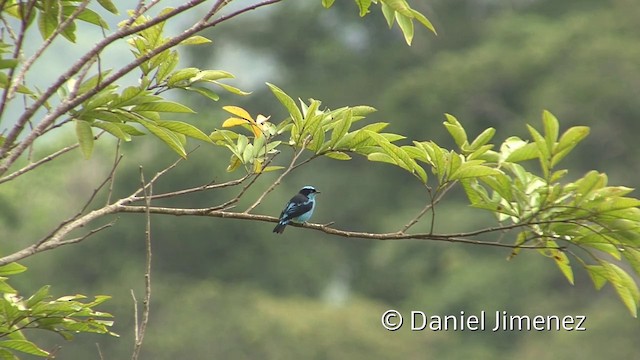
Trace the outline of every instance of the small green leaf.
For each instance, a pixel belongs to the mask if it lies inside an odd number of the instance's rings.
[[[266,83],[272,92],[281,103],[287,110],[291,116],[295,126],[300,127],[302,122],[303,117],[301,111],[296,105],[293,99],[286,94],[286,93],[276,86],[272,84]]]
[[[195,77],[201,70],[197,68],[192,67],[188,68],[181,69],[176,71],[170,75],[167,81],[167,84],[170,88],[179,83],[184,82],[187,84],[191,84],[191,79]]]
[[[322,0],[322,3],[323,7],[328,8],[330,8],[333,4],[336,1],[334,0]]]
[[[204,70],[197,73],[191,80],[192,82],[203,81],[208,81],[212,82],[216,80],[230,78],[234,78],[235,76],[227,71],[219,70]]]
[[[605,276],[607,279],[613,286],[622,301],[627,307],[633,317],[637,317],[637,308],[640,301],[640,290],[632,277],[625,271],[613,263],[603,262],[603,265],[606,271]]]
[[[194,113],[194,111],[188,107],[179,103],[170,101],[155,101],[157,102],[152,102],[140,104],[133,107],[132,110],[133,112],[148,111],[160,112],[183,113]]]
[[[396,11],[395,16],[399,26],[404,36],[406,43],[410,46],[412,42],[414,34],[414,30],[413,19],[402,14]]]
[[[415,19],[416,19],[424,26],[430,30],[436,35],[437,35],[436,29],[433,25],[424,15],[417,11],[411,8],[411,12],[413,13]]]
[[[407,17],[413,17],[413,14],[406,0],[382,0],[383,3],[385,3],[394,10],[399,13]]]
[[[228,92],[229,92],[236,95],[241,95],[243,96],[251,94],[251,92],[247,92],[240,90],[240,89],[230,85],[216,81],[211,81],[222,88]]]
[[[484,145],[492,139],[496,131],[495,128],[490,127],[492,128],[488,128],[476,137],[468,147],[470,151],[474,151]]]
[[[376,152],[378,153],[372,153],[367,156],[368,160],[370,161],[385,162],[390,164],[397,165],[393,158],[390,156],[384,153]]]
[[[167,129],[162,128],[156,125],[150,121],[140,119],[139,122],[153,134],[164,142],[172,149],[182,157],[186,159],[186,152],[179,137],[171,131]]]
[[[464,129],[458,121],[454,116],[449,114],[445,114],[446,120],[447,120],[444,124],[456,143],[457,146],[461,148],[467,144],[467,135]]]
[[[348,110],[342,118],[338,122],[335,128],[332,130],[331,139],[329,143],[330,147],[332,147],[338,143],[347,133],[352,123],[352,111]]]
[[[381,9],[384,16],[387,22],[389,28],[391,28],[393,25],[395,21],[395,10],[388,5],[384,2],[382,2],[381,5]]]
[[[176,121],[158,121],[156,124],[161,127],[168,129],[172,131],[177,132],[190,137],[207,142],[213,142],[210,138],[198,128],[190,124],[184,122]]]
[[[370,6],[371,6],[372,0],[355,0],[356,3],[359,8],[360,14],[359,12],[360,17],[364,17],[367,13],[368,14]]]
[[[589,135],[590,129],[585,126],[577,126],[569,129],[561,136],[559,141],[554,149],[554,154],[552,158],[551,165],[553,167],[561,160],[581,141]]]
[[[553,114],[546,110],[543,110],[543,123],[545,135],[545,139],[547,143],[548,148],[551,149],[554,145],[558,138],[559,130],[559,124],[557,118]]]
[[[3,348],[10,349],[37,356],[46,357],[50,355],[50,353],[39,348],[33,343],[29,341],[23,340],[5,340],[0,342],[0,347]]]
[[[283,166],[268,166],[263,169],[262,168],[262,172],[268,172],[280,170],[286,168]]]
[[[326,153],[325,156],[333,159],[345,161],[347,160],[351,160],[351,156],[343,152],[337,151],[333,151]]]
[[[98,3],[106,10],[112,13],[117,15],[118,13],[118,11],[114,4],[113,4],[111,0],[98,0]]]
[[[1,266],[0,267],[0,276],[5,276],[18,274],[23,272],[27,270],[27,267],[24,266],[16,262],[14,262]]]
[[[197,45],[202,44],[211,43],[211,40],[210,40],[205,37],[199,35],[195,35],[188,38],[179,43],[181,44],[179,45]]]
[[[89,159],[92,153],[94,145],[94,136],[89,122],[82,120],[75,120],[76,126],[76,133],[80,147],[85,159]]]
[[[486,166],[482,165],[469,165],[465,164],[460,165],[460,167],[452,173],[450,174],[449,178],[452,180],[456,180],[468,178],[476,178],[485,176],[496,175],[501,175],[502,173],[500,170]]]
[[[27,307],[31,308],[35,306],[42,301],[50,297],[49,292],[50,286],[48,285],[44,285],[46,286],[43,286],[27,300],[27,304],[26,302]]]
[[[213,101],[218,101],[219,99],[219,95],[213,91],[207,88],[194,86],[190,86],[182,88],[186,90],[195,92]]]
[[[131,140],[131,136],[123,130],[120,126],[124,124],[99,121],[92,122],[92,127],[96,127],[104,130],[115,136],[120,139],[127,142]]]
[[[574,277],[572,269],[568,258],[565,253],[559,250],[554,250],[552,255],[554,259],[556,264],[563,274],[566,277],[570,284],[574,285]]]

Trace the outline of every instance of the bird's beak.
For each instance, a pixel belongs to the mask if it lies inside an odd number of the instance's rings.
[[[318,191],[315,191],[316,194],[320,194],[322,192]]]

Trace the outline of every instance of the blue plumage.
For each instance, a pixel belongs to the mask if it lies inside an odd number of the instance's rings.
[[[291,221],[301,223],[308,221],[312,216],[315,206],[315,196],[319,193],[313,186],[305,186],[286,204],[279,218],[279,222],[273,230],[276,233],[283,233],[285,228]]]

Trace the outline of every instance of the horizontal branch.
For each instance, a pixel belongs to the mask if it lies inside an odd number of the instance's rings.
[[[530,249],[535,249],[556,248],[556,247],[529,245],[520,245],[497,242],[478,240],[469,237],[478,233],[497,232],[530,225],[531,224],[521,224],[517,226],[507,226],[484,229],[481,231],[470,233],[448,234],[440,234],[418,233],[410,234],[398,232],[390,233],[377,233],[348,231],[333,228],[328,225],[322,224],[305,223],[301,224],[295,223],[289,223],[290,226],[307,228],[320,231],[327,234],[350,238],[356,238],[378,240],[427,240],[478,245],[507,248]],[[203,216],[267,222],[277,223],[280,220],[276,217],[246,213],[232,212],[221,210],[213,210],[209,208],[192,209],[160,207],[132,206],[119,206],[118,212],[131,213],[144,213],[148,211],[153,214],[157,214],[177,216]]]

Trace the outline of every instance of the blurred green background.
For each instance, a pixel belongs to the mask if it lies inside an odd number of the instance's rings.
[[[640,355],[640,321],[632,318],[609,286],[597,292],[586,274],[577,269],[575,287],[568,284],[551,260],[527,251],[508,262],[506,249],[421,241],[380,242],[332,237],[318,232],[289,227],[282,237],[271,233],[273,224],[220,219],[153,216],[153,288],[151,318],[142,357],[146,359],[334,359],[445,358],[454,359],[538,358],[631,359]],[[562,126],[589,125],[593,133],[563,163],[578,177],[593,168],[608,173],[611,183],[636,187],[640,178],[637,137],[640,132],[640,9],[636,1],[566,0],[432,0],[413,4],[435,23],[439,36],[417,27],[413,46],[407,47],[398,28],[388,30],[380,13],[360,19],[352,1],[337,2],[331,10],[321,10],[320,1],[286,2],[226,23],[207,34],[214,44],[183,49],[181,64],[232,71],[238,78],[235,85],[254,92],[249,97],[223,96],[219,105],[238,105],[277,121],[286,115],[263,82],[273,82],[294,97],[319,99],[328,107],[365,104],[379,109],[370,120],[392,122],[388,130],[420,140],[433,140],[444,146],[453,146],[442,124],[444,112],[457,116],[472,137],[489,126],[497,128],[496,143],[511,135],[527,136],[525,123],[538,127],[543,108],[559,117]],[[114,227],[80,244],[38,255],[21,262],[31,269],[11,282],[26,295],[43,284],[52,284],[54,293],[110,294],[115,297],[102,308],[116,315],[114,330],[121,338],[83,335],[70,343],[56,337],[42,339],[51,346],[60,345],[60,359],[98,359],[97,343],[105,359],[129,358],[133,344],[133,305],[130,288],[142,299],[144,262],[144,217],[123,213]],[[357,159],[346,163],[321,158],[294,172],[255,211],[276,216],[286,201],[303,185],[313,185],[322,191],[313,221],[351,230],[394,231],[419,211],[426,200],[418,183],[405,173],[390,166]],[[75,154],[24,177],[0,192],[0,226],[3,253],[29,244],[49,232],[52,226],[74,213],[107,173],[113,157],[109,139],[90,162]],[[379,318],[386,309],[417,310],[436,315],[505,311],[525,315],[586,315],[585,332],[413,332],[407,327],[395,332],[384,331]],[[203,146],[156,187],[155,192],[235,178],[224,170],[230,157],[224,150]],[[138,164],[143,164],[148,177],[174,160],[174,154],[157,141],[147,139],[124,145],[125,160],[117,175],[117,194],[126,195],[139,185]],[[460,232],[488,225],[492,218],[468,207],[460,193],[453,193],[440,206],[435,230]],[[209,102],[193,97],[177,99],[199,111],[194,123],[210,131],[220,127],[225,115]],[[159,204],[196,208],[216,205],[237,194],[235,189],[188,196]],[[278,174],[270,174],[259,181],[248,198],[262,192]],[[44,154],[66,139],[54,139],[37,150]],[[278,160],[288,164],[290,154],[284,153]],[[429,229],[427,219],[415,229]]]

